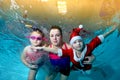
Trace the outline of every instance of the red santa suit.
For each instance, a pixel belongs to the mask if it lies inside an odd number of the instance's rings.
[[[100,44],[101,44],[101,43],[104,39],[103,35],[100,35],[98,36],[93,39],[92,39],[90,43],[85,45],[85,47],[81,53],[81,57],[78,58],[75,53],[75,50],[73,49],[72,48],[67,50],[63,49],[59,49],[58,52],[58,56],[69,56],[71,61],[73,64],[74,70],[76,68],[77,69],[81,69],[86,70],[91,69],[91,64],[83,64],[83,60],[84,61],[86,56],[91,56],[92,55],[92,51]]]

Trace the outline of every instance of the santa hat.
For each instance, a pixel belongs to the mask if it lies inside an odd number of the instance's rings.
[[[79,27],[78,28],[74,28],[71,34],[70,35],[70,42],[71,46],[74,42],[74,41],[79,39],[82,40],[82,38],[79,34],[81,30],[82,28],[83,30],[83,25],[79,25]]]

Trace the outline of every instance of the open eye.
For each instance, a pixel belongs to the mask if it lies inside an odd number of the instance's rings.
[[[60,34],[55,35],[58,37],[60,37]]]
[[[75,44],[78,42],[74,41],[74,45]]]
[[[54,35],[50,35],[50,37],[54,37]]]

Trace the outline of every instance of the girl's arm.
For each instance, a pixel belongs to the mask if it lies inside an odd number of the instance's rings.
[[[26,55],[25,52],[26,52],[25,49],[21,55],[21,59],[24,65],[26,65],[28,68],[30,65],[31,64],[27,63],[28,62],[24,59],[26,59]]]
[[[37,67],[39,66],[30,64],[25,60],[26,58],[26,49],[27,49],[26,47],[21,55],[21,59],[24,65],[25,65],[30,68],[34,69],[39,68]]]

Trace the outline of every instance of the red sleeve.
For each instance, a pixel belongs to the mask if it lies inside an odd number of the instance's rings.
[[[87,44],[91,51],[93,51],[97,46],[101,44],[101,39],[100,41],[99,37],[96,37],[93,39],[92,40],[89,44]]]
[[[69,49],[62,49],[62,56],[71,56],[69,55],[73,53],[73,49],[71,48]]]

